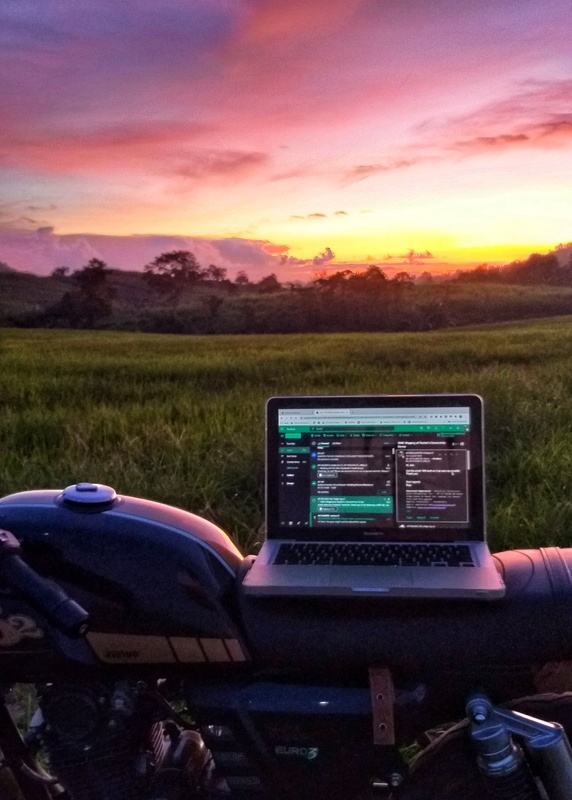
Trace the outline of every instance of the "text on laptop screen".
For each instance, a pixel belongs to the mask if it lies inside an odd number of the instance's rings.
[[[277,469],[274,477],[278,479],[278,524],[281,529],[314,529],[314,533],[333,534],[340,529],[361,531],[366,535],[390,534],[415,529],[437,529],[461,532],[471,526],[470,480],[471,460],[471,408],[461,406],[357,408],[325,407],[287,408],[278,410]]]

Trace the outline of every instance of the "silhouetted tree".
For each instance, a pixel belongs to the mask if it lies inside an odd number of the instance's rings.
[[[395,274],[391,282],[398,284],[409,283],[413,282],[412,276],[406,271],[400,271]]]
[[[340,290],[347,286],[349,280],[354,274],[351,270],[347,269],[337,271],[330,275],[323,273],[315,280],[316,287],[330,291]]]
[[[572,284],[572,253],[567,261],[560,267],[558,273],[557,277],[557,281],[558,285],[571,286]]]
[[[97,319],[110,316],[113,309],[113,302],[115,295],[115,289],[108,284],[108,277],[111,272],[105,262],[96,258],[92,258],[87,265],[73,274],[73,280],[79,288],[78,297],[81,318],[86,327],[92,327]]]
[[[236,275],[234,283],[238,286],[246,286],[250,284],[250,279],[245,271],[241,270]]]
[[[499,281],[501,278],[501,269],[498,267],[490,266],[484,262],[471,270],[466,270],[460,271],[456,279],[457,282],[462,283],[475,283],[482,282],[489,283],[492,281]]]
[[[386,275],[380,267],[376,265],[371,265],[373,266],[368,267],[363,274],[363,277],[368,281],[372,283],[386,283],[387,279]]]
[[[59,302],[50,308],[47,313],[48,317],[58,324],[64,323],[72,327],[83,327],[92,328],[98,320],[108,317],[112,314],[115,295],[115,290],[108,282],[108,277],[111,272],[106,263],[99,259],[94,258],[89,261],[87,265],[73,273],[72,278],[78,289],[66,293]]]
[[[164,252],[144,267],[144,278],[151,288],[161,294],[169,296],[173,299],[178,299],[184,291],[196,285],[205,277],[205,272],[201,268],[194,254],[189,251],[181,250]]]
[[[68,276],[70,271],[69,267],[65,266],[59,266],[54,268],[51,273],[51,277],[64,277]]]
[[[530,255],[524,262],[517,261],[505,267],[502,271],[503,278],[508,282],[528,285],[537,284],[558,284],[559,266],[558,258],[553,254],[548,254],[544,255],[535,253]]]
[[[226,278],[227,273],[227,269],[219,267],[211,263],[208,268],[204,271],[203,275],[205,279],[210,281],[217,282],[223,282]]]
[[[362,272],[351,274],[347,277],[345,282],[350,290],[357,292],[368,293],[377,292],[384,289],[387,283],[387,279],[384,273],[378,266],[372,265]]]
[[[262,294],[270,294],[279,291],[282,287],[275,274],[273,273],[261,279],[256,285],[257,291]]]

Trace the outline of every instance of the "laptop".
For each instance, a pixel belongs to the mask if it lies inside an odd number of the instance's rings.
[[[412,598],[468,598],[491,600],[504,596],[504,585],[486,543],[482,398],[473,394],[393,396],[326,396],[272,397],[266,406],[266,540],[243,582],[244,592],[256,596],[344,596]]]

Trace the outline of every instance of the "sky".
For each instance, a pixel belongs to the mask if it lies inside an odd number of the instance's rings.
[[[243,269],[255,280],[273,272],[282,280],[308,280],[318,271],[379,265],[386,271],[448,271],[484,263],[500,265],[572,240],[572,3],[566,0],[190,0],[4,0],[0,5],[0,260],[17,269],[48,275],[56,266],[79,268],[96,256],[114,268],[139,270],[162,251],[190,249],[202,265],[224,266],[231,277]]]

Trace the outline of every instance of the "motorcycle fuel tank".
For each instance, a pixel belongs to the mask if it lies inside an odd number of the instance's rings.
[[[225,533],[208,521],[180,509],[137,498],[117,495],[111,487],[81,482],[64,490],[43,490],[18,493],[0,499],[0,526],[17,536],[25,560],[38,574],[59,586],[90,613],[88,635],[72,639],[47,621],[41,610],[20,598],[18,594],[0,586],[0,672],[3,680],[38,680],[53,676],[55,666],[64,672],[83,668],[89,673],[131,668],[138,674],[173,670],[232,669],[249,661],[247,651],[236,621],[236,571],[243,557]]]

